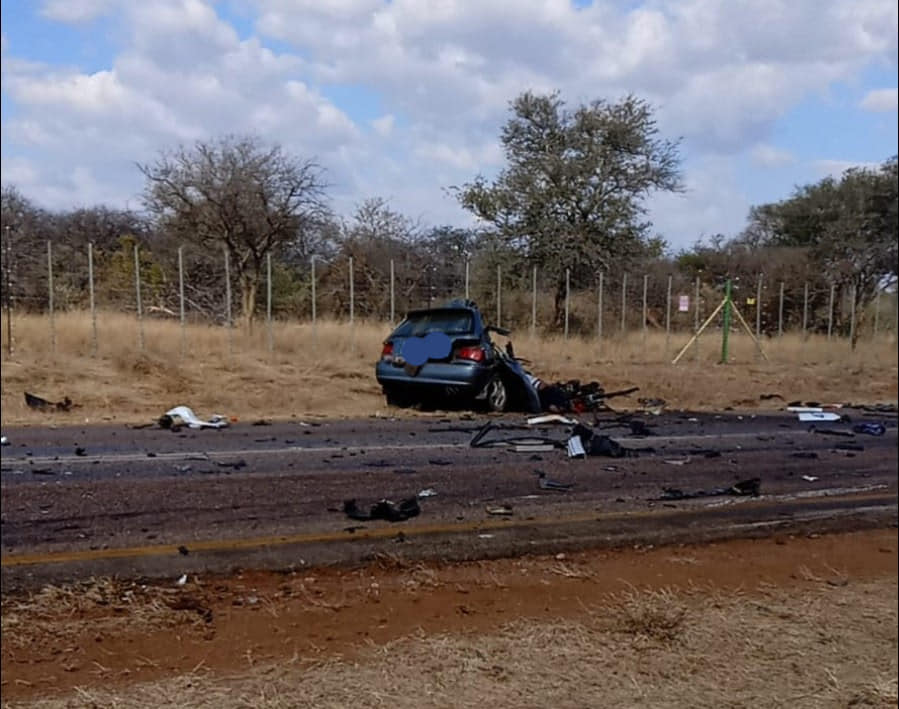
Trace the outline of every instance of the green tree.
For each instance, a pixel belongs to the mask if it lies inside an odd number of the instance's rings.
[[[841,295],[854,290],[857,300],[857,313],[864,313],[879,289],[896,281],[898,260],[897,237],[899,230],[899,180],[897,176],[897,159],[894,155],[876,169],[855,168],[845,171],[840,179],[828,177],[814,184],[798,187],[790,198],[774,203],[752,207],[748,226],[740,240],[754,248],[765,247],[800,249],[805,250],[811,268],[823,278],[834,284]]]
[[[279,145],[264,145],[259,138],[226,136],[210,142],[199,141],[192,147],[162,152],[154,163],[138,165],[147,180],[144,196],[145,207],[159,219],[161,227],[175,237],[207,247],[215,245],[228,252],[232,268],[240,287],[242,316],[248,330],[252,324],[258,289],[265,271],[266,257],[280,246],[290,242],[311,222],[319,222],[327,212],[322,171],[313,161],[299,159],[286,153]]]
[[[500,133],[507,164],[491,184],[482,176],[453,190],[462,206],[487,223],[504,242],[515,248],[556,283],[555,320],[558,325],[563,317],[566,268],[570,270],[573,282],[591,282],[600,269],[609,269],[616,260],[641,255],[647,246],[651,225],[645,218],[644,198],[653,190],[680,191],[678,142],[661,139],[649,104],[631,95],[614,104],[599,99],[570,111],[556,93],[540,96],[526,91],[511,103],[512,115]]]

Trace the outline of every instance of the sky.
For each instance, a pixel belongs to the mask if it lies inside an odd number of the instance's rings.
[[[897,46],[899,15],[896,0],[325,0],[5,0],[0,4],[2,43],[0,160],[3,186],[12,185],[39,206],[55,210],[102,205],[140,210],[144,180],[136,165],[153,161],[163,151],[226,135],[253,135],[323,167],[334,211],[348,218],[366,199],[377,198],[423,226],[472,226],[474,221],[447,189],[483,175],[491,179],[505,164],[499,137],[516,95],[557,91],[570,109],[598,99],[613,103],[631,93],[652,105],[660,137],[679,141],[685,192],[649,195],[646,205],[653,230],[677,250],[718,233],[734,237],[744,227],[750,206],[788,198],[794,189],[856,166],[876,166],[897,153]]]

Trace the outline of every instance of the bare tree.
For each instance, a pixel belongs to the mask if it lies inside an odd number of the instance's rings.
[[[267,255],[283,244],[290,242],[311,222],[319,220],[327,211],[322,169],[313,161],[298,159],[288,154],[278,145],[266,145],[257,137],[226,136],[211,142],[198,142],[191,148],[180,147],[172,151],[163,151],[154,163],[137,166],[147,179],[144,204],[160,221],[161,227],[184,240],[205,246],[220,245],[227,251],[240,287],[242,316],[246,327],[251,329],[257,293],[264,271]]]

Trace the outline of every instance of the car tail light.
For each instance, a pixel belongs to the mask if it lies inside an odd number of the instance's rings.
[[[485,353],[482,347],[478,346],[466,346],[458,349],[456,353],[456,358],[466,359],[478,362],[483,362],[485,359]]]
[[[393,343],[389,342],[385,342],[382,349],[381,358],[387,360],[393,360]]]

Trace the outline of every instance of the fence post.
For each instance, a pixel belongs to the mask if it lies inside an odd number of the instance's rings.
[[[851,349],[855,351],[856,345],[855,331],[856,329],[856,310],[857,288],[856,284],[854,282],[851,289],[850,318],[850,341]]]
[[[665,352],[666,361],[669,353],[670,341],[670,331],[671,309],[672,278],[670,274],[667,281],[666,317],[666,329]]]
[[[501,265],[497,264],[497,281],[496,304],[497,319],[496,326],[501,328]]]
[[[694,332],[695,336],[694,352],[696,361],[699,362],[699,344],[700,312],[700,292],[701,283],[698,275],[695,282],[694,324]]]
[[[532,293],[531,316],[531,338],[534,339],[536,331],[536,321],[537,299],[537,266],[535,265],[532,270]]]
[[[565,275],[565,303],[564,326],[564,338],[567,339],[569,334],[569,311],[570,289],[570,269],[566,268]]]
[[[627,273],[624,273],[622,279],[622,304],[621,311],[620,332],[624,335],[626,326],[626,300],[627,278]]]
[[[395,264],[394,259],[390,259],[389,269],[390,267],[390,323],[392,326],[395,321]],[[467,282],[466,284],[466,299],[467,297]],[[467,261],[466,263],[466,277],[467,275]]]
[[[228,348],[229,356],[233,354],[232,310],[232,302],[229,255],[226,248],[224,251],[224,259],[226,287],[226,323],[228,343]]]
[[[601,344],[603,332],[603,306],[604,272],[600,271],[599,275],[598,294],[597,328],[597,341]]]
[[[92,356],[96,357],[98,349],[97,324],[95,301],[92,242],[88,242],[88,266],[89,288],[89,299],[91,316],[92,334]]]
[[[134,250],[134,264],[137,314],[139,330],[139,349],[142,353],[145,348],[145,344],[142,315],[141,285],[140,272],[139,247],[135,243]]]
[[[874,311],[873,334],[873,339],[877,338],[879,327],[880,301],[880,287],[877,285],[875,293]]]
[[[464,287],[465,297],[466,301],[470,299],[470,257],[466,257],[465,264]]]
[[[315,262],[315,256],[313,255],[310,262],[311,268],[311,313],[313,329],[313,333],[315,333],[317,316],[316,303],[316,285]]]
[[[272,281],[271,252],[266,254],[267,280],[267,304],[266,313],[267,335],[267,343],[269,354],[273,352],[272,312]]]
[[[759,340],[761,336],[760,330],[761,316],[762,288],[762,281],[763,277],[761,273],[758,276],[756,298],[756,339]]]
[[[835,286],[832,282],[830,289],[828,319],[827,337],[829,341],[832,337],[835,292]]]
[[[784,281],[780,281],[779,298],[778,323],[778,336],[779,338],[783,336],[783,317],[784,295]]]
[[[647,302],[648,280],[648,275],[645,274],[643,281],[643,291],[642,314],[642,322],[643,320],[642,333],[644,346],[647,332]]]
[[[183,246],[179,246],[178,251],[179,296],[180,344],[181,356],[184,357],[186,353],[186,333],[185,310],[184,282],[183,259]]]
[[[803,310],[802,333],[802,342],[805,342],[807,338],[808,305],[808,284],[807,280],[804,284],[803,301]]]
[[[353,257],[349,257],[348,262],[349,292],[349,321],[351,325],[354,325],[354,278]]]
[[[6,266],[5,270],[6,290],[6,297],[7,331],[7,358],[11,360],[12,352],[12,340],[11,307],[12,294],[11,283],[11,258],[12,254],[11,243],[11,229],[10,225],[5,225],[6,238]]]
[[[51,347],[51,353],[55,355],[56,349],[55,315],[54,310],[54,290],[53,275],[52,252],[52,242],[48,240],[47,243],[48,283],[48,302],[49,320]]]

